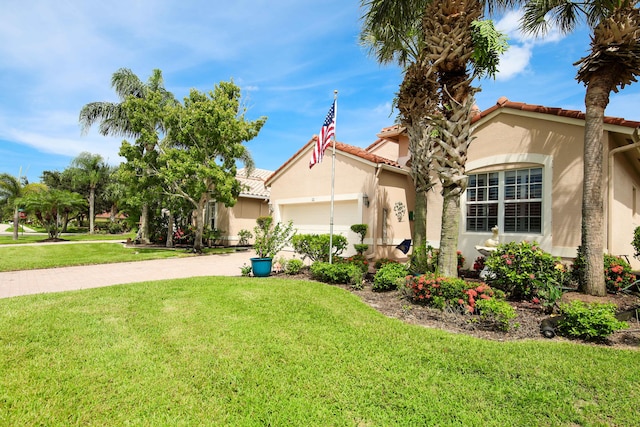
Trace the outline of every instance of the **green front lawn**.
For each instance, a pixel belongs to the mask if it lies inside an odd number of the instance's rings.
[[[492,342],[411,325],[384,317],[347,291],[320,283],[273,278],[266,279],[217,277],[171,280],[0,300],[0,425],[85,425],[378,426],[401,425],[521,426],[640,425],[640,352],[544,341]]]
[[[34,245],[20,246],[10,245],[0,246],[0,272],[43,268],[123,262],[165,258],[192,256],[193,254],[183,249],[145,248],[125,247],[119,243],[90,243],[68,244],[50,243],[43,245]],[[204,253],[219,253],[233,251],[233,249],[206,249]]]
[[[61,236],[62,239],[70,241],[93,241],[110,240],[125,241],[129,238],[135,238],[135,233],[128,233],[126,234],[65,234]],[[38,243],[48,238],[47,234],[34,234],[28,233],[24,234],[20,233],[18,240],[13,240],[12,235],[4,235],[0,236],[0,245],[24,244],[27,243]],[[7,231],[12,232],[12,229]]]

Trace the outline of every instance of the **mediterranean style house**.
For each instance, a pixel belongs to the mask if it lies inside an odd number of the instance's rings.
[[[492,228],[498,226],[500,242],[529,240],[538,242],[545,251],[568,260],[574,258],[580,243],[583,163],[584,112],[513,102],[503,97],[493,107],[475,114],[473,140],[469,146],[467,162],[468,187],[461,200],[459,246],[470,267],[479,254],[475,247],[492,237]],[[270,214],[278,221],[292,220],[299,233],[328,233],[330,229],[332,170],[335,166],[333,185],[333,232],[347,237],[350,243],[348,255],[355,253],[352,244],[359,243],[359,237],[349,229],[351,225],[363,223],[369,226],[365,241],[369,246],[368,256],[373,259],[384,258],[406,259],[406,255],[395,247],[403,241],[411,238],[415,193],[407,164],[409,160],[408,139],[403,127],[394,126],[382,129],[376,141],[364,149],[336,142],[334,166],[332,147],[327,149],[323,162],[309,169],[309,161],[315,140],[315,136],[273,173],[258,171],[256,177],[242,178],[249,188],[233,209],[217,208],[217,228],[227,231],[227,240],[232,244],[240,228],[253,230],[256,216]],[[634,229],[640,224],[640,143],[637,132],[640,122],[606,117],[602,142],[606,225],[605,248],[610,254],[627,256],[634,269],[640,268],[631,243]],[[437,187],[427,195],[427,240],[434,248],[439,246],[442,198]]]

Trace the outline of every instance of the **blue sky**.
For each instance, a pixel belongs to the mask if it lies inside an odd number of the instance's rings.
[[[82,151],[100,154],[111,164],[118,164],[121,139],[103,137],[94,130],[81,136],[77,115],[84,104],[95,101],[118,101],[109,83],[112,73],[122,67],[129,68],[145,82],[154,68],[162,70],[166,87],[180,100],[193,88],[209,92],[217,82],[232,79],[242,88],[250,119],[269,117],[259,136],[247,144],[259,168],[276,169],[318,132],[332,100],[334,89],[339,91],[338,102],[337,140],[364,148],[374,141],[380,129],[395,122],[391,105],[401,79],[401,70],[394,66],[379,66],[358,43],[361,11],[359,0],[324,0],[316,3],[296,0],[236,0],[232,2],[149,0],[120,0],[104,2],[32,0],[27,2],[5,1],[0,6],[0,172],[26,175],[31,182],[38,182],[43,170],[63,170]],[[498,79],[478,81],[482,89],[475,99],[482,110],[493,106],[499,97],[507,96],[509,100],[584,111],[584,87],[574,80],[576,69],[572,64],[586,53],[590,43],[585,28],[569,36],[550,34],[542,40],[523,36],[517,32],[517,11],[495,18],[498,27],[509,34],[511,47],[502,60]],[[613,96],[605,114],[640,121],[640,82]]]

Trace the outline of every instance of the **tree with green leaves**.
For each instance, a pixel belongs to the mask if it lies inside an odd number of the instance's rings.
[[[85,105],[81,110],[79,120],[84,134],[95,124],[99,122],[99,131],[102,135],[117,136],[136,139],[134,145],[124,141],[120,153],[131,165],[131,174],[139,179],[129,181],[137,184],[136,192],[142,205],[140,218],[139,239],[143,242],[149,242],[149,202],[154,193],[154,188],[151,184],[152,179],[148,177],[155,166],[153,162],[157,157],[156,148],[161,136],[165,134],[164,114],[157,114],[167,106],[176,104],[173,94],[165,89],[161,71],[155,68],[147,83],[142,82],[130,69],[122,68],[113,74],[111,83],[121,102],[95,102]],[[131,115],[132,107],[124,108],[124,103],[128,100],[137,105],[135,120]]]
[[[232,82],[219,82],[207,95],[192,88],[188,97],[184,98],[184,105],[169,107],[167,139],[161,146],[160,168],[157,173],[163,180],[171,195],[182,198],[190,203],[193,207],[196,230],[193,250],[197,252],[202,251],[202,238],[204,230],[204,211],[211,199],[233,207],[241,190],[240,182],[236,179],[236,161],[242,162],[248,170],[253,169],[254,164],[249,152],[244,143],[255,138],[266,121],[266,116],[250,122],[245,118],[246,108],[242,106],[240,88]]]
[[[109,168],[100,155],[87,152],[83,152],[71,161],[70,173],[72,177],[72,181],[77,188],[87,195],[89,211],[89,233],[94,235],[95,213],[95,203],[96,191],[100,186],[105,187],[109,172]]]
[[[604,276],[604,234],[603,155],[603,132],[604,116],[611,92],[615,92],[636,81],[640,73],[640,12],[638,0],[596,1],[557,0],[553,1],[534,0],[524,2],[525,12],[521,22],[523,30],[537,35],[545,34],[552,26],[567,34],[584,22],[592,29],[590,54],[575,63],[578,67],[577,80],[586,86],[585,103],[586,110],[584,140],[581,252],[585,265],[582,288],[588,294],[598,296],[606,295]]]
[[[51,240],[55,240],[59,238],[63,217],[71,213],[85,208],[87,203],[83,196],[77,193],[63,190],[53,189],[43,189],[39,191],[30,192],[18,200],[27,212],[34,215],[37,219],[45,228]]]
[[[416,185],[417,199],[416,209],[421,234],[424,218],[420,214],[422,203],[426,203],[424,195],[434,185],[433,170],[442,185],[443,205],[440,246],[439,271],[444,275],[457,276],[457,245],[459,229],[460,197],[466,187],[465,169],[467,148],[471,140],[471,111],[474,104],[474,95],[477,90],[471,84],[476,77],[495,76],[499,55],[507,49],[506,37],[495,29],[491,21],[481,20],[484,7],[495,5],[475,0],[446,0],[442,2],[430,2],[426,0],[363,0],[362,4],[366,11],[364,16],[363,39],[368,43],[380,62],[396,61],[405,67],[405,74],[397,100],[401,121],[407,128],[410,142],[412,176]],[[419,243],[423,238],[414,234],[414,240]]]
[[[27,185],[26,179],[19,177],[17,178],[7,173],[2,173],[0,176],[0,205],[5,205],[13,212],[13,240],[18,240],[19,222],[20,217],[19,206],[16,202],[23,194],[24,187]]]

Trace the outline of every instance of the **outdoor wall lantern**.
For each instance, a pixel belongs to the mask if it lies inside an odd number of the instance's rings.
[[[363,194],[363,200],[362,198],[363,204],[363,205],[367,207],[367,209],[370,205],[369,199],[367,194]]]

